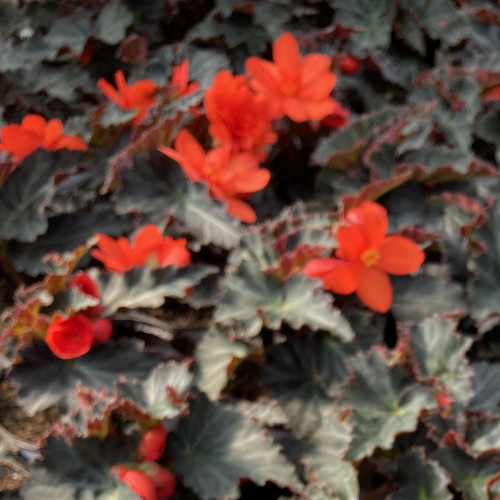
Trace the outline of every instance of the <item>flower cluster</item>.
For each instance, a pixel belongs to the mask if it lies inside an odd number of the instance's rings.
[[[425,260],[425,253],[409,238],[397,235],[387,235],[388,221],[386,209],[377,203],[366,201],[347,212],[343,225],[336,231],[338,246],[335,257],[325,258],[316,258],[307,263],[303,270],[307,276],[322,279],[324,288],[339,294],[349,294],[355,292],[359,299],[368,307],[379,312],[388,312],[392,302],[393,290],[388,274],[405,275],[417,271]]]
[[[267,158],[267,148],[277,140],[277,135],[273,128],[273,120],[286,116],[297,122],[321,120],[333,115],[339,116],[338,125],[345,123],[347,112],[329,95],[336,84],[336,76],[330,71],[331,58],[322,54],[310,54],[304,57],[300,56],[298,43],[290,33],[285,33],[276,40],[273,47],[273,63],[252,56],[247,60],[246,69],[247,75],[234,75],[226,70],[221,70],[215,77],[211,87],[204,92],[204,106],[209,125],[208,131],[215,145],[208,153],[187,129],[180,130],[174,142],[174,148],[162,146],[159,150],[179,163],[191,181],[207,183],[212,197],[227,203],[227,209],[230,214],[243,221],[253,223],[256,219],[255,210],[245,201],[249,195],[264,188],[270,180],[270,172],[258,165]]]
[[[144,500],[166,500],[172,496],[176,487],[176,480],[172,473],[167,469],[155,462],[162,456],[166,444],[167,432],[161,422],[144,433],[139,444],[139,462],[133,466],[119,464],[112,467],[111,471],[117,474],[119,479],[125,483],[138,495]]]
[[[93,345],[107,341],[112,336],[112,323],[106,318],[99,317],[103,311],[103,307],[99,305],[89,307],[69,317],[57,315],[49,325],[46,334],[45,341],[53,354],[62,359],[71,359],[79,357],[87,353]],[[83,272],[75,275],[69,283],[69,287],[93,298],[99,299],[99,290],[95,281]]]
[[[76,150],[85,151],[88,145],[81,138],[71,135],[65,135],[63,131],[63,125],[60,119],[52,119],[47,122],[42,116],[35,114],[29,114],[22,119],[21,124],[12,124],[6,125],[0,129],[0,151],[8,152],[15,160],[15,165],[19,164],[24,158],[32,153],[39,148],[51,151],[65,148],[71,150]]]
[[[123,237],[116,239],[103,234],[97,233],[97,248],[92,251],[91,255],[102,262],[108,271],[117,272],[124,272],[134,267],[140,267],[148,265],[152,268],[165,267],[171,265],[183,267],[191,263],[191,256],[186,247],[186,238],[175,239],[171,237],[163,237],[157,226],[151,224],[143,227],[135,236],[131,244],[127,238]]]

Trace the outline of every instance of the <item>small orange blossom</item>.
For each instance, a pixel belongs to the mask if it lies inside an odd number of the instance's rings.
[[[340,294],[349,294],[355,292],[361,301],[368,307],[379,312],[387,312],[391,306],[393,291],[388,274],[403,275],[411,273],[419,269],[425,258],[424,252],[409,238],[397,235],[387,235],[388,222],[386,209],[377,203],[367,201],[348,211],[345,218],[345,224],[338,229],[337,234],[338,247],[335,258],[318,258],[311,260],[302,270],[308,277],[317,277],[323,281],[324,288]]]
[[[310,120],[320,120],[333,112],[335,107],[335,100],[329,96],[336,83],[336,76],[330,70],[332,62],[329,56],[322,54],[309,54],[302,58],[299,51],[298,43],[290,33],[284,33],[275,42],[273,46],[273,63],[256,57],[247,58],[246,71],[250,78],[250,85],[257,93],[265,96],[269,104],[273,118],[281,118],[284,114],[296,122],[302,122]]]

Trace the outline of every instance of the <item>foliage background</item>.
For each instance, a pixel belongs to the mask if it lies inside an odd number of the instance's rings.
[[[79,133],[90,145],[88,152],[35,152],[10,174],[0,187],[0,295],[4,307],[0,364],[4,391],[12,391],[27,420],[43,414],[50,423],[27,444],[3,420],[0,453],[2,484],[16,486],[3,492],[2,499],[139,498],[109,472],[113,464],[133,462],[140,421],[158,418],[170,430],[161,464],[171,469],[180,482],[173,498],[420,499],[494,499],[500,496],[500,393],[498,388],[500,261],[499,149],[500,139],[500,10],[496,2],[481,0],[304,0],[291,3],[278,0],[147,0],[86,1],[21,1],[0,4],[0,124],[19,123],[28,112],[62,120],[67,133]],[[223,204],[210,198],[204,185],[190,183],[175,163],[155,151],[158,145],[170,145],[179,127],[187,125],[200,140],[207,140],[206,117],[189,114],[220,68],[243,74],[247,56],[270,57],[271,43],[286,30],[295,34],[303,51],[329,54],[339,78],[333,95],[351,113],[347,127],[331,131],[324,125],[281,121],[275,125],[279,138],[264,165],[272,172],[269,186],[249,199],[259,216],[256,225],[243,225],[228,215]],[[384,315],[367,310],[352,296],[334,296],[322,290],[320,282],[298,274],[282,281],[275,272],[296,259],[300,248],[335,248],[329,231],[339,213],[363,200],[376,200],[389,210],[390,231],[409,236],[426,250],[426,263],[416,275],[392,279],[395,290],[392,310]],[[100,286],[102,302],[114,326],[113,339],[71,363],[54,357],[44,344],[26,333],[26,324],[57,310],[88,306],[55,285],[78,269],[90,269]],[[94,234],[129,235],[148,222],[166,226],[168,235],[187,236],[195,264],[183,270],[139,268],[117,276],[106,272],[88,254]],[[100,76],[112,81],[116,69],[124,69],[130,82],[147,77],[160,85],[162,98],[142,128],[133,132],[127,124],[129,116],[106,102],[95,85]],[[186,57],[190,63],[190,76],[203,90],[183,99],[172,97],[171,68]],[[357,74],[341,74],[336,63],[348,52],[362,63]]]

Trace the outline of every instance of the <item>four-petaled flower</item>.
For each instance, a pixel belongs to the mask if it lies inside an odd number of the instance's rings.
[[[330,71],[332,60],[328,55],[314,53],[301,57],[298,44],[294,37],[289,33],[284,33],[275,42],[273,46],[273,62],[254,57],[247,58],[246,71],[250,78],[250,86],[258,93],[266,97],[273,118],[281,118],[284,114],[296,122],[302,122],[310,120],[320,120],[335,111],[335,100],[329,96],[336,83],[336,75]]]
[[[106,96],[123,110],[133,110],[137,109],[137,112],[131,123],[135,126],[138,125],[144,121],[151,107],[155,105],[157,101],[153,96],[157,88],[156,82],[148,79],[139,80],[131,85],[127,85],[125,77],[122,71],[118,70],[115,74],[116,89],[108,82],[103,78],[99,78],[97,85]]]
[[[267,154],[264,148],[277,140],[277,135],[272,129],[272,124],[267,102],[262,96],[258,96],[250,89],[246,78],[241,75],[235,76],[226,70],[222,70],[215,76],[211,88],[205,91],[204,98],[204,105],[207,118],[210,122],[209,131],[212,138],[216,140],[218,144],[231,146],[233,153],[248,152],[253,154],[260,160],[264,160]]]
[[[0,129],[0,151],[5,151],[15,158],[16,164],[20,163],[24,158],[39,148],[50,151],[65,148],[71,150],[78,150],[85,151],[88,145],[79,137],[64,134],[62,121],[58,119],[54,119],[47,121],[42,116],[34,114],[28,114],[23,119],[21,124],[12,124],[6,125]]]
[[[91,348],[94,339],[93,326],[90,320],[85,316],[81,314],[77,314],[68,318],[59,318],[55,320],[49,325],[46,336],[45,341],[52,352],[58,357],[62,359],[72,359],[86,354]]]
[[[123,237],[116,239],[103,234],[97,234],[97,248],[91,252],[92,256],[102,262],[108,271],[123,272],[135,267],[148,265],[152,268],[163,267],[175,264],[179,267],[183,267],[191,263],[191,256],[186,247],[186,238],[175,239],[169,236],[164,238],[156,225],[146,225],[136,234],[131,244],[127,238]]]
[[[158,149],[163,153],[180,164],[189,179],[194,182],[207,182],[211,196],[219,200],[227,202],[228,213],[245,222],[253,222],[257,219],[254,210],[240,198],[264,188],[268,184],[270,177],[270,171],[259,167],[258,162],[254,155],[247,153],[231,154],[231,146],[221,146],[213,149],[206,153],[200,144],[187,129],[181,129],[174,142],[174,149],[162,146]]]
[[[323,281],[324,288],[340,294],[349,294],[355,292],[361,301],[368,307],[379,312],[387,312],[391,306],[393,291],[391,283],[387,274],[404,275],[417,271],[426,258],[424,252],[409,238],[397,235],[387,235],[388,222],[386,209],[377,203],[367,201],[348,211],[345,218],[345,224],[339,228],[336,235],[338,244],[335,258],[318,258],[311,260],[302,270],[308,277],[317,277]]]

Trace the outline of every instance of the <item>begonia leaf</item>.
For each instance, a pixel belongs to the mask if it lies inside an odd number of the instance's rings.
[[[444,446],[437,450],[431,457],[439,462],[442,467],[449,471],[454,487],[464,493],[466,500],[482,500],[489,498],[488,491],[488,483],[498,475],[500,471],[500,464],[498,459],[485,457],[476,459],[458,447]]]
[[[394,297],[392,306],[392,310],[398,320],[418,320],[436,314],[441,314],[447,312],[456,312],[466,310],[467,304],[465,298],[465,291],[461,285],[442,276],[437,276],[421,272],[415,276],[396,276],[390,277],[394,287]]]
[[[49,45],[42,37],[35,35],[14,47],[10,44],[5,42],[4,40],[0,40],[0,46],[2,49],[0,57],[0,68],[3,72],[16,71],[38,63],[43,60],[52,60],[55,56],[58,50],[54,47]]]
[[[489,416],[484,414],[469,416],[467,425],[466,440],[470,451],[475,455],[479,455],[484,452],[489,452],[500,449],[500,418],[497,416]]]
[[[328,331],[346,341],[353,337],[353,333],[347,321],[341,314],[338,309],[332,306],[331,297],[325,292],[319,289],[320,281],[312,280],[301,274],[294,275],[282,284],[272,275],[263,273],[253,262],[243,261],[237,271],[231,273],[221,283],[223,293],[216,308],[215,319],[222,324],[231,325],[237,327],[243,337],[251,337],[257,335],[264,325],[275,330],[279,329],[283,320],[296,329],[306,325],[314,329],[320,329]]]
[[[51,96],[67,102],[72,102],[81,97],[79,89],[91,92],[95,89],[95,84],[92,80],[88,71],[80,67],[77,63],[65,65],[64,72],[57,67],[53,67],[45,64],[41,64],[29,71],[26,71],[22,81],[24,86],[34,93],[43,91],[48,93]]]
[[[456,324],[451,320],[445,320],[436,315],[425,319],[410,329],[410,347],[417,363],[418,373],[421,378],[437,378],[449,391],[454,400],[465,405],[473,395],[470,380],[474,374],[465,358],[465,354],[472,344],[472,339],[460,336],[456,331]]]
[[[468,262],[468,269],[474,273],[474,278],[468,282],[468,291],[471,303],[471,312],[473,317],[479,321],[483,321],[491,315],[499,316],[498,299],[498,295],[500,287],[500,203],[496,203],[488,212],[488,218],[485,224],[473,232],[473,236],[486,246],[486,251],[475,257],[471,256]]]
[[[108,44],[113,45],[118,44],[125,36],[127,27],[131,25],[133,21],[133,15],[130,11],[127,6],[122,3],[121,0],[113,0],[104,4],[104,5],[96,21],[96,37]]]
[[[0,212],[2,216],[0,220],[0,237],[7,239],[14,239],[25,242],[33,242],[37,236],[45,232],[48,225],[45,209],[50,203],[55,194],[55,187],[53,181],[53,176],[57,170],[49,153],[42,151],[37,151],[25,159],[9,176],[0,188]]]
[[[71,50],[72,53],[75,57],[80,55],[87,41],[88,37],[93,34],[93,28],[90,20],[83,9],[75,9],[70,15],[57,19],[56,21],[44,38],[47,44],[57,49],[65,47]]]
[[[27,347],[21,351],[22,362],[14,365],[11,372],[11,379],[19,388],[18,401],[29,416],[39,411],[55,405],[63,412],[69,412],[78,401],[75,391],[78,382],[84,387],[96,390],[104,389],[111,393],[115,390],[116,381],[124,379],[137,379],[144,380],[152,369],[160,360],[160,356],[144,352],[142,345],[138,342],[124,341],[111,341],[95,346],[85,355],[75,359],[65,360],[56,357],[43,342],[35,341],[31,347]]]
[[[496,145],[500,145],[500,109],[490,109],[474,122],[474,132],[479,138]]]
[[[61,438],[49,437],[44,447],[41,451],[42,460],[34,462],[30,467],[30,475],[22,489],[22,497],[27,500],[40,500],[50,498],[70,499],[79,498],[89,500],[137,500],[141,498],[134,493],[111,472],[112,465],[131,461],[132,457],[123,440],[118,437],[109,437],[105,440],[94,438],[83,439],[78,437],[70,444]]]
[[[493,364],[485,362],[479,362],[471,364],[475,373],[472,379],[472,384],[474,392],[474,396],[470,402],[468,408],[475,411],[484,411],[489,412],[494,415],[499,413],[500,409],[500,388],[498,384],[498,368]]]
[[[327,498],[337,498],[341,500],[357,500],[359,496],[359,488],[357,474],[352,464],[343,458],[348,449],[351,438],[351,427],[337,416],[330,416],[313,436],[308,446],[304,459],[307,473],[311,480],[325,486],[329,492]]]
[[[164,302],[165,297],[182,298],[186,296],[186,290],[196,285],[205,277],[216,272],[217,268],[200,264],[192,264],[180,268],[174,265],[152,270],[148,267],[135,268],[121,273],[94,273],[99,286],[101,302],[106,308],[104,314],[109,316],[121,308],[131,309],[141,307],[147,307],[151,308],[160,307]]]
[[[336,22],[355,31],[351,36],[352,40],[364,48],[370,49],[375,48],[385,48],[389,45],[393,19],[395,11],[394,4],[388,0],[383,0],[375,3],[368,0],[357,0],[353,1],[345,0],[333,0],[332,5],[335,10],[336,18]]]
[[[263,375],[263,383],[268,387],[279,402],[288,418],[289,424],[296,435],[301,436],[311,433],[319,427],[322,421],[329,419],[329,413],[332,403],[340,384],[344,382],[348,374],[344,359],[354,354],[354,349],[350,346],[342,343],[336,339],[327,335],[315,335],[310,333],[303,336],[296,336],[275,347],[271,354],[270,361],[265,365]]]
[[[416,449],[410,451],[399,457],[395,465],[394,478],[399,487],[397,491],[389,497],[392,500],[451,500],[452,498],[447,487],[449,480],[444,470],[434,461],[425,459],[422,449]]]
[[[193,377],[185,363],[178,363],[173,361],[169,361],[154,368],[146,380],[142,381],[129,380],[125,383],[118,383],[118,389],[120,398],[124,398],[131,401],[135,405],[143,412],[157,419],[174,418],[186,412],[187,408],[187,392],[191,386]]]
[[[226,212],[225,207],[219,202],[209,197],[205,184],[191,183],[182,172],[179,166],[162,155],[158,155],[149,160],[144,157],[136,156],[133,168],[125,168],[121,170],[120,176],[124,186],[117,196],[117,209],[120,214],[129,213],[138,211],[158,221],[163,221],[173,215],[186,229],[197,236],[202,244],[214,243],[226,248],[232,248],[240,237],[240,224]]]
[[[99,232],[113,236],[117,236],[132,230],[132,221],[124,216],[117,216],[109,204],[96,203],[87,211],[60,215],[49,219],[47,231],[36,239],[33,243],[27,243],[11,242],[9,246],[16,268],[25,272],[33,277],[47,270],[47,266],[43,259],[44,255],[50,252],[64,253],[84,244],[95,234]]]
[[[438,128],[444,135],[449,145],[465,151],[470,147],[472,139],[472,129],[471,124],[480,108],[479,86],[476,80],[464,72],[456,71],[450,67],[441,67],[423,74],[419,80],[420,88],[416,88],[409,98],[411,102],[422,102],[437,100],[437,106],[432,110],[432,115]]]
[[[218,498],[233,500],[239,497],[238,483],[241,478],[247,478],[262,486],[268,480],[280,486],[299,487],[294,468],[279,451],[278,446],[268,437],[260,425],[243,417],[235,411],[209,402],[201,397],[190,402],[190,411],[189,416],[181,420],[177,431],[170,433],[167,442],[167,452],[173,459],[176,472],[182,475],[184,484],[190,488],[203,500]]]
[[[240,342],[232,342],[218,327],[212,327],[203,337],[197,346],[196,353],[195,375],[196,384],[199,389],[205,393],[209,400],[217,400],[221,391],[225,386],[230,375],[228,372],[229,365],[234,358],[240,359],[244,359],[248,353],[248,349],[246,345]]]
[[[376,350],[372,350],[368,355],[359,355],[349,360],[348,364],[353,372],[353,377],[344,388],[342,394],[342,404],[353,409],[349,420],[354,424],[353,437],[347,457],[351,461],[370,455],[377,446],[383,448],[390,448],[397,434],[414,430],[417,425],[419,415],[422,410],[435,408],[436,403],[428,388],[415,382],[401,366],[395,365],[391,367]]]
[[[377,133],[383,128],[393,123],[393,120],[401,115],[406,108],[388,107],[383,110],[364,115],[357,119],[350,122],[346,127],[341,130],[332,132],[331,134],[319,140],[318,145],[313,153],[312,159],[316,164],[333,168],[346,169],[351,165],[356,163],[360,155],[361,151],[367,143],[372,135]]]

